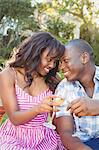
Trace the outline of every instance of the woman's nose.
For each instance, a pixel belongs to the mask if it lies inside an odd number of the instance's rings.
[[[59,69],[63,70],[65,66],[63,62],[60,62],[59,65]]]
[[[53,61],[52,60],[49,64],[50,69],[51,68],[54,68],[55,66],[55,62]]]

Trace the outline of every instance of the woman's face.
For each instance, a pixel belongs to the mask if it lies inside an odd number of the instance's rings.
[[[42,53],[41,58],[41,64],[40,64],[38,69],[40,74],[43,76],[47,75],[48,74],[50,70],[54,68],[56,64],[56,57],[55,59],[54,55],[48,55],[49,53],[49,49],[47,49]]]

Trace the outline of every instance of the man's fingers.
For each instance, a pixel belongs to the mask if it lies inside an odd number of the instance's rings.
[[[76,114],[76,115],[83,111],[81,107],[79,107],[73,110],[72,108],[70,111],[72,113]]]
[[[78,99],[74,99],[71,103],[71,105],[72,105],[76,104],[80,102],[80,101],[79,97]]]
[[[71,102],[71,109],[74,110],[80,107],[82,107],[82,105],[81,101],[77,100],[74,101],[76,102]]]
[[[67,109],[67,111],[71,109],[71,102],[67,107],[66,111]]]

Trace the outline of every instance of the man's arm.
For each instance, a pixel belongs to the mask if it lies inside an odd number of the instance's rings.
[[[72,136],[74,129],[74,122],[72,116],[64,116],[56,118],[55,122],[56,126],[56,129],[61,138],[62,141],[64,146],[69,150],[93,150],[81,142],[81,140],[79,138],[75,137]]]

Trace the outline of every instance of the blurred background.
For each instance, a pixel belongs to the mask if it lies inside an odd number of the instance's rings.
[[[11,51],[23,40],[27,37],[32,35],[34,32],[39,31],[47,31],[52,33],[57,38],[62,42],[65,44],[66,43],[70,40],[76,38],[80,38],[84,39],[90,43],[94,50],[95,60],[96,64],[99,65],[99,0],[0,0],[0,70],[4,66],[6,61],[10,56]]]

